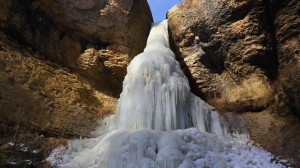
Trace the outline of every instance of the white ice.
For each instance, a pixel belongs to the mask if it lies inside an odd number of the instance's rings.
[[[16,144],[12,142],[7,143],[11,146],[14,146]]]
[[[220,121],[220,117],[217,113],[213,111],[213,108],[191,93],[188,81],[175,58],[174,54],[169,47],[167,20],[153,24],[144,52],[136,56],[131,62],[127,69],[127,74],[123,83],[123,91],[120,96],[116,113],[114,124],[109,124],[117,127],[111,130],[124,128],[131,129],[150,129],[163,131],[167,131],[192,127],[196,127],[202,131],[215,133],[219,135],[227,135],[227,129],[224,122]]]
[[[78,167],[101,168],[188,168],[213,167],[219,168],[226,167],[283,167],[280,164],[270,163],[272,155],[259,148],[251,146],[246,144],[248,136],[248,133],[242,134],[238,133],[234,135],[229,134],[225,121],[213,108],[196,96],[191,93],[188,81],[181,70],[179,64],[175,59],[173,52],[169,48],[167,20],[153,24],[144,52],[136,56],[131,62],[127,69],[127,74],[123,83],[123,90],[120,97],[116,111],[116,115],[110,117],[103,121],[93,134],[96,138],[74,140],[69,142],[67,149],[63,147],[54,150],[47,160],[51,162],[52,166],[74,168]]]
[[[225,168],[229,167],[236,168],[279,168],[284,166],[270,162],[272,155],[262,149],[246,144],[246,140],[225,137],[210,133],[203,133],[199,130],[195,128],[190,128],[184,130],[166,131],[122,129],[116,130],[109,133],[104,137],[81,140],[77,140],[71,141],[68,150],[62,148],[55,151],[48,159],[55,166],[63,168],[77,168],[81,167],[98,168],[120,168],[124,167],[137,168],[199,168],[206,167]]]

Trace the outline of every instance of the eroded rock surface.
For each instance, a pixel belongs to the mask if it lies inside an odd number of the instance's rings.
[[[38,59],[40,56],[33,53],[20,46],[15,42],[1,33],[0,36],[2,40],[0,42],[1,47],[0,54],[0,118],[5,119],[8,124],[14,124],[20,126],[24,126],[48,135],[56,135],[64,137],[79,136],[88,136],[90,131],[94,129],[97,125],[97,120],[109,114],[113,113],[117,102],[117,99],[99,91],[92,86],[86,79],[71,73],[69,70],[51,62]]]
[[[242,120],[235,121],[242,114],[249,127],[251,139],[258,143],[263,147],[274,154],[294,159],[295,168],[300,166],[298,148],[299,135],[298,136],[300,109],[300,75],[300,51],[300,2],[296,0],[230,0],[226,1],[222,0],[211,1],[205,0],[187,0],[172,8],[168,14],[170,33],[172,46],[181,65],[189,79],[194,92],[216,108],[220,112],[234,112],[229,115],[225,114],[228,119],[230,126],[234,126]]]
[[[127,65],[133,57],[143,51],[150,28],[152,20],[150,9],[146,0],[62,0],[49,1],[45,0],[2,0],[0,4],[0,29],[1,33],[0,38],[0,118],[11,124],[21,125],[50,135],[56,135],[65,137],[88,136],[90,131],[96,127],[97,121],[105,115],[113,113],[122,85],[123,78],[126,74]]]
[[[274,35],[276,39],[277,45],[278,56],[279,64],[279,73],[278,80],[274,83],[274,87],[276,92],[275,97],[276,103],[275,110],[279,112],[280,115],[285,116],[292,114],[295,115],[300,116],[300,2],[296,0],[289,1],[275,1],[269,4],[270,11],[274,25]]]
[[[52,1],[44,0],[5,0],[0,2],[1,9],[0,16],[0,30],[11,36],[23,44],[31,47],[35,50],[41,53],[48,59],[72,70],[80,73],[100,88],[110,89],[114,91],[117,96],[121,89],[121,84],[125,75],[127,65],[131,59],[142,51],[145,46],[152,19],[151,13],[148,5],[145,0],[131,0],[127,1],[121,0],[114,0],[110,1],[104,0],[90,0],[86,1],[78,0],[56,0]],[[96,50],[97,54],[89,52],[89,50]],[[110,81],[109,85],[107,81]]]
[[[293,113],[299,115],[299,96],[297,96],[299,91],[299,77],[297,72],[299,72],[299,44],[300,18],[299,14],[300,6],[299,2],[295,0],[291,1],[251,1],[247,0],[239,1],[232,0],[226,1],[187,0],[171,9],[168,14],[171,38],[174,49],[182,66],[190,80],[194,92],[213,105],[221,111],[258,111],[266,108],[275,101],[278,111],[282,111],[282,115]]]
[[[272,48],[273,44],[268,23],[268,17],[263,2],[259,1],[208,1],[202,0],[198,1],[188,0],[171,9],[168,14],[171,36],[178,56],[186,73],[190,77],[194,92],[199,95],[221,111],[241,111],[245,110],[256,111],[267,107],[273,100],[273,91],[270,85],[269,81],[276,77],[277,70],[276,57]]]

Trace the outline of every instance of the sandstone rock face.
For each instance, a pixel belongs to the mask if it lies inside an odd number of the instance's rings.
[[[272,47],[273,43],[270,31],[267,12],[262,1],[252,1],[248,0],[240,1],[231,0],[227,1],[188,0],[170,9],[168,15],[171,38],[174,47],[177,52],[177,56],[190,79],[193,91],[219,110],[220,111],[257,111],[265,108],[269,106],[273,100],[273,90],[269,82],[277,76],[277,58]]]
[[[130,60],[144,49],[152,20],[151,12],[146,0],[63,0],[56,0],[52,1],[44,0],[2,0],[0,4],[0,34],[0,119],[5,120],[9,123],[19,125],[38,130],[46,134],[68,137],[79,136],[87,136],[91,130],[95,128],[99,119],[106,115],[113,113],[122,85],[123,78],[126,74],[126,68]]]
[[[151,13],[148,5],[145,0],[131,0],[127,1],[121,0],[90,0],[86,1],[80,0],[56,0],[52,1],[44,0],[5,0],[0,3],[1,8],[0,17],[0,30],[13,37],[23,44],[33,47],[33,49],[43,54],[48,59],[72,70],[80,73],[95,83],[100,88],[105,88],[115,90],[116,96],[121,90],[121,83],[125,75],[127,65],[131,59],[142,51],[145,46],[152,19]],[[96,49],[97,54],[89,52]],[[100,67],[92,68],[96,65],[101,65]],[[109,85],[106,81],[110,81]],[[90,60],[91,56],[94,59]]]
[[[90,131],[94,129],[97,125],[97,119],[101,119],[103,116],[114,112],[117,99],[100,92],[91,86],[89,82],[83,78],[71,73],[68,69],[59,66],[48,61],[39,60],[39,55],[36,55],[32,52],[26,50],[1,33],[0,68],[0,118],[5,119],[7,123],[23,126],[36,130],[49,135],[57,135],[65,137],[82,136],[88,136]]]

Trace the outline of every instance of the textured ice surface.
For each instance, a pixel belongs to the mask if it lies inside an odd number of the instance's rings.
[[[269,163],[273,155],[259,148],[251,146],[246,144],[246,140],[225,137],[210,133],[203,133],[199,130],[195,128],[190,128],[184,130],[166,131],[144,130],[116,130],[109,133],[104,137],[71,141],[68,150],[61,148],[52,153],[48,160],[51,161],[53,166],[72,168],[82,167],[99,168],[121,168],[125,167],[138,168],[200,168],[205,167],[226,168],[230,167],[237,168],[251,168],[255,167],[266,168],[275,168],[284,166],[273,163]]]
[[[220,168],[225,167],[282,167],[270,162],[272,156],[268,153],[258,148],[247,145],[246,143],[248,135],[235,134],[234,136],[228,134],[226,123],[220,115],[214,111],[212,107],[190,92],[188,81],[181,70],[179,64],[175,59],[173,54],[169,47],[167,27],[167,20],[153,25],[144,52],[135,57],[131,62],[127,69],[127,74],[123,83],[123,90],[120,97],[116,111],[116,115],[103,120],[98,128],[92,134],[95,138],[75,140],[69,142],[67,149],[63,147],[56,149],[47,159],[53,166],[60,167],[77,168],[75,167],[106,168],[189,168],[212,167]]]
[[[223,122],[220,122],[220,117],[217,112],[213,112],[213,108],[191,93],[188,81],[175,58],[174,53],[170,50],[168,37],[167,20],[157,23],[153,25],[144,52],[138,55],[132,60],[127,69],[127,74],[123,83],[123,92],[121,93],[116,112],[115,121],[112,125],[119,129],[125,128],[130,129],[149,129],[165,131],[188,128],[193,126],[203,131],[215,133],[221,135],[227,135],[227,130]]]
[[[127,69],[127,74],[123,83],[123,92],[121,93],[116,112],[116,122],[117,128],[144,129],[164,130],[168,131],[177,129],[190,127],[191,125],[188,114],[189,103],[188,105],[190,87],[189,86],[186,78],[180,68],[178,62],[174,59],[174,55],[169,48],[166,22],[162,22],[161,24],[154,24],[150,33],[146,47],[143,53],[136,56],[131,62]]]

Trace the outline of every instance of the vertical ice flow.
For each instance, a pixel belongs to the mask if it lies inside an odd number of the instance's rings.
[[[127,69],[127,74],[123,83],[123,92],[121,93],[116,112],[116,119],[114,125],[117,125],[117,128],[142,129],[151,129],[165,131],[188,128],[193,126],[198,128],[202,131],[212,132],[223,135],[227,130],[219,120],[220,116],[208,105],[199,98],[190,93],[190,89],[188,81],[184,75],[178,63],[175,59],[174,53],[170,50],[169,46],[168,29],[167,20],[153,24],[148,38],[147,45],[143,53],[139,54],[132,60]]]

